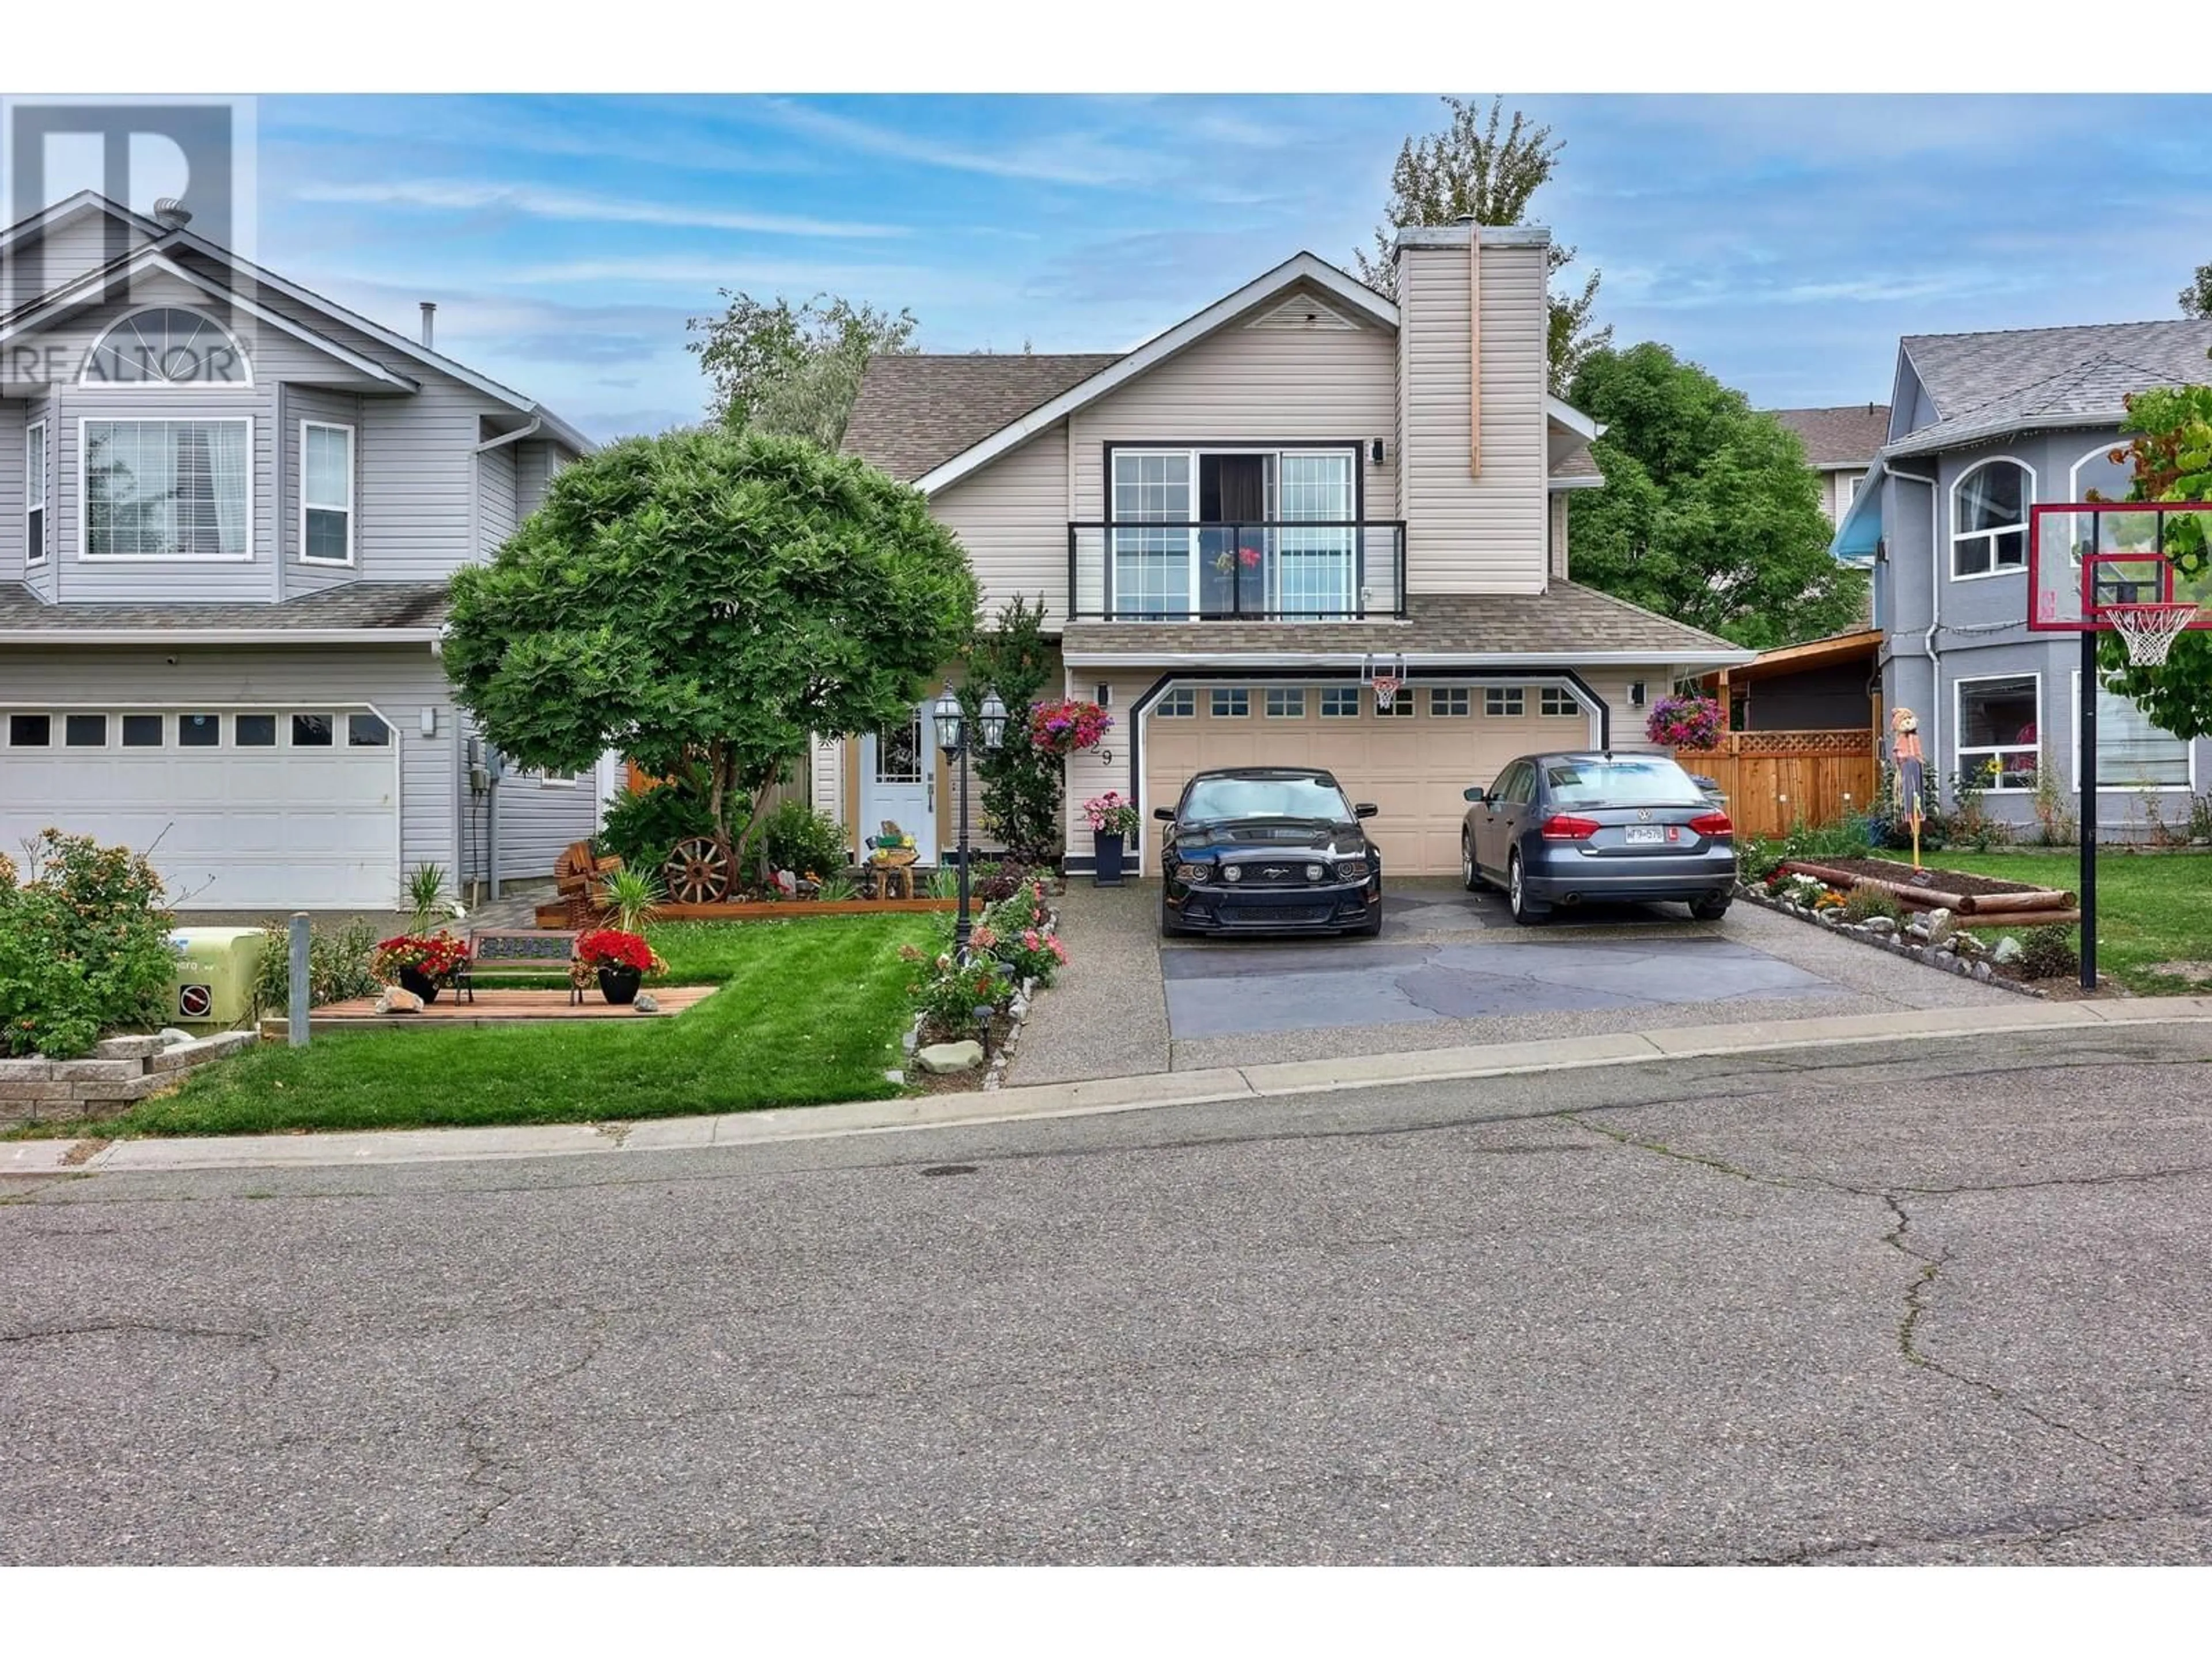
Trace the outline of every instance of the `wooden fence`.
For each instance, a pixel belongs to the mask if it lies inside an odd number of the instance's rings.
[[[1878,778],[1875,735],[1871,729],[1729,732],[1717,750],[1676,750],[1676,759],[1687,771],[1715,778],[1728,798],[1728,810],[1740,835],[1779,836],[1800,820],[1809,825],[1827,824],[1871,805]]]

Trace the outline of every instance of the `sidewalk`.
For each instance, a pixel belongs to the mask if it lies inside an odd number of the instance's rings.
[[[234,1168],[322,1167],[574,1156],[618,1157],[638,1152],[761,1145],[869,1133],[1153,1109],[1208,1103],[1707,1057],[2027,1031],[2212,1023],[2212,997],[2064,1002],[2005,998],[2002,1004],[1712,1025],[1176,1072],[911,1098],[613,1124],[118,1141],[30,1141],[0,1144],[0,1176],[93,1174]]]

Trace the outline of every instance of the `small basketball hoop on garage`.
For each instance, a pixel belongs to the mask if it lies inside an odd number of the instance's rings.
[[[1402,655],[1383,655],[1368,654],[1363,660],[1361,680],[1371,689],[1377,713],[1388,713],[1393,708],[1397,694],[1405,687],[1406,665]]]

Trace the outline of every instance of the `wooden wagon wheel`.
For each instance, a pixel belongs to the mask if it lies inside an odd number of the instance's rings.
[[[732,885],[732,862],[729,848],[713,837],[694,836],[678,842],[663,870],[670,897],[679,902],[690,904],[717,902],[727,898]]]

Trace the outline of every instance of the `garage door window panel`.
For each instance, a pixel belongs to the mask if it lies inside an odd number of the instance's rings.
[[[1269,688],[1266,694],[1265,713],[1268,718],[1303,720],[1306,713],[1305,691],[1301,688]]]
[[[1210,712],[1213,718],[1245,718],[1250,714],[1249,691],[1242,688],[1215,688],[1211,692]]]
[[[1455,718],[1469,716],[1471,712],[1471,693],[1466,687],[1433,688],[1430,693],[1430,714],[1435,717]]]
[[[82,494],[84,559],[243,560],[251,558],[248,530],[251,511],[251,418],[146,421],[86,420],[82,422],[83,466]]]
[[[1195,693],[1189,688],[1182,688],[1165,694],[1160,700],[1155,710],[1156,717],[1169,719],[1183,719],[1194,718],[1196,712]]]
[[[331,715],[322,714],[293,714],[290,718],[290,746],[296,749],[332,747],[334,743],[334,722]]]
[[[1562,718],[1580,716],[1584,711],[1571,692],[1559,687],[1544,687],[1540,692],[1540,712],[1544,717]]]
[[[276,744],[276,717],[270,714],[241,714],[235,717],[234,726],[234,742],[240,748],[273,747]]]
[[[1319,712],[1323,719],[1358,719],[1361,714],[1360,693],[1357,688],[1328,688],[1322,691]]]
[[[1525,699],[1523,689],[1519,687],[1492,687],[1485,689],[1485,714],[1492,717],[1520,717],[1525,714]]]
[[[389,746],[392,738],[391,727],[375,714],[354,714],[347,716],[347,744],[349,748],[380,748]],[[574,784],[573,774],[561,781]],[[550,781],[553,775],[545,775]]]
[[[52,738],[51,716],[46,714],[16,714],[9,715],[8,724],[8,740],[10,747],[27,748],[51,746]]]
[[[221,740],[221,717],[214,714],[188,714],[177,716],[177,743],[179,747],[208,748],[219,746]]]
[[[107,742],[108,718],[105,714],[73,714],[64,717],[64,743],[67,747],[105,747]]]
[[[123,746],[128,748],[158,748],[163,745],[165,720],[161,714],[125,714],[121,719],[121,738]]]

